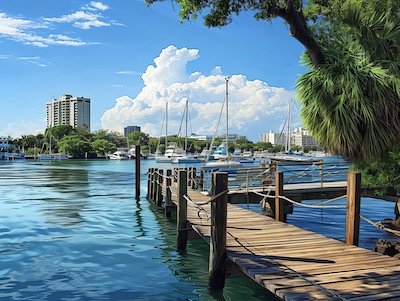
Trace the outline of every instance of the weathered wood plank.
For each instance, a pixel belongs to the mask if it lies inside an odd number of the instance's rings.
[[[396,259],[343,243],[343,242],[287,224],[277,222],[271,218],[228,203],[226,247],[228,258],[242,271],[248,276],[283,300],[338,300],[342,299],[355,300],[361,300],[400,299],[400,261]],[[189,225],[208,242],[210,238],[210,221],[209,216],[211,209],[209,205],[202,206],[203,210],[198,214],[198,207],[188,202],[187,207],[187,217]],[[210,197],[189,189],[188,194],[194,203],[205,201]],[[306,187],[292,186],[291,189],[307,189]],[[176,196],[171,197],[176,200]],[[284,189],[289,188],[285,185]]]

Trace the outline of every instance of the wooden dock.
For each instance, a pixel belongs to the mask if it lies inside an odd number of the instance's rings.
[[[188,229],[192,229],[202,238],[211,244],[210,255],[210,278],[215,273],[224,279],[225,269],[220,267],[224,262],[224,256],[236,265],[242,272],[282,300],[400,300],[400,263],[398,259],[383,255],[332,239],[239,207],[233,204],[227,204],[225,213],[226,225],[218,230],[218,225],[224,217],[215,213],[215,204],[222,200],[223,196],[210,201],[211,197],[189,187],[184,187],[188,181],[184,178],[171,185],[169,198],[177,205],[178,246],[184,247]],[[224,229],[223,236],[219,236],[223,250],[218,250],[218,232]],[[220,187],[218,191],[223,193],[224,188]],[[150,192],[155,189],[150,186]],[[357,207],[353,213],[357,213]],[[158,194],[153,192],[154,197]]]

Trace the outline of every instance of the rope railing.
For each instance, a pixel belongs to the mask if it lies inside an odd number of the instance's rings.
[[[211,216],[210,212],[206,210],[206,209],[201,206],[202,205],[191,200],[189,196],[187,195],[183,195],[183,196],[186,200],[188,204],[191,204],[196,210],[197,208],[197,213],[198,217],[202,220],[203,219],[201,215],[202,211],[203,212],[206,214],[206,218],[204,219],[208,220],[212,217]]]
[[[307,204],[296,201],[288,198],[288,197],[280,195],[274,196],[276,195],[271,195],[269,194],[269,190],[267,194],[259,192],[254,191],[254,193],[265,198],[269,198],[274,199],[278,197],[278,198],[286,201],[294,205],[296,205],[300,207],[312,208],[327,209],[341,209],[346,208],[346,205],[321,205],[321,203],[317,204],[315,203],[311,204]],[[346,197],[348,195],[345,195],[325,201],[323,202],[326,203],[332,202]]]
[[[386,227],[385,226],[381,221],[375,222],[368,218],[360,214],[360,218],[369,224],[382,231],[384,231],[395,235],[400,237],[400,230],[393,229]]]

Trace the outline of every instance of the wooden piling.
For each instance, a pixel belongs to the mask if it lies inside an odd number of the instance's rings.
[[[157,190],[157,180],[158,168],[154,168],[153,170],[152,179],[152,187],[151,194],[152,192],[151,201],[154,202],[155,202]]]
[[[136,194],[136,199],[139,199],[140,197],[140,158],[140,145],[136,145],[135,148],[135,178],[136,180],[135,185],[136,191],[135,196]]]
[[[156,202],[157,206],[161,206],[162,204],[163,197],[162,193],[163,187],[163,183],[164,179],[163,174],[163,170],[161,169],[158,174],[158,182],[157,180],[158,186],[157,191]]]
[[[359,238],[360,214],[361,192],[361,174],[358,172],[350,171],[348,175],[347,194],[346,219],[346,244],[358,246]]]
[[[172,199],[171,189],[172,181],[171,177],[172,173],[172,171],[173,170],[169,169],[167,170],[166,170],[165,189],[165,202],[164,206],[165,213],[165,217],[170,218],[171,216],[173,206]]]
[[[187,172],[184,168],[178,171],[178,191],[177,214],[177,247],[178,251],[185,251],[187,244],[188,233],[187,216],[187,202],[184,196],[187,195]]]
[[[283,172],[276,172],[275,177],[275,220],[283,222],[285,222],[285,201],[278,196],[283,196]]]
[[[149,168],[148,170],[148,174],[147,191],[147,197],[150,201],[151,191],[152,185],[152,181],[151,177],[153,172],[153,168]]]
[[[211,290],[219,290],[223,289],[225,283],[226,263],[226,238],[227,216],[227,203],[228,195],[224,194],[211,203],[211,223],[210,246],[209,269],[209,286]],[[212,195],[216,195],[227,190],[228,184],[228,173],[217,172],[212,174]]]
[[[197,172],[196,167],[193,167],[191,171],[191,187],[192,189],[196,189],[197,185],[197,181],[196,176],[197,178]]]

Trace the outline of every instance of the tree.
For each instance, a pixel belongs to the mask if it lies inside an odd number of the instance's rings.
[[[71,136],[67,136],[61,139],[58,143],[58,147],[60,151],[67,154],[72,156],[74,158],[84,158],[86,153],[91,151],[92,149],[90,144],[88,140],[86,140],[81,137],[77,135],[73,135]]]
[[[62,138],[73,133],[73,129],[71,125],[60,125],[56,126],[46,129],[45,134],[45,136],[48,136],[51,132],[52,137],[53,139],[54,137],[55,141],[61,140]]]
[[[245,11],[254,11],[256,20],[270,20],[277,17],[282,19],[288,24],[291,35],[307,49],[303,59],[311,71],[301,77],[297,84],[298,95],[302,103],[302,116],[308,128],[322,146],[334,153],[338,153],[351,160],[364,160],[386,154],[400,139],[400,116],[399,49],[399,24],[398,1],[338,0],[212,0],[196,1],[176,0],[179,6],[181,20],[196,19],[200,14],[204,16],[205,25],[215,27],[225,26],[231,22],[233,16]],[[164,0],[145,0],[148,5]]]
[[[354,161],[363,161],[386,154],[394,145],[398,144],[400,124],[400,18],[393,19],[389,13],[379,14],[374,12],[370,13],[363,12],[355,6],[342,11],[341,22],[332,26],[328,32],[320,33],[320,38],[324,45],[329,46],[324,49],[326,63],[316,68],[306,55],[302,58],[309,67],[311,71],[301,76],[297,84],[298,96],[302,103],[301,114],[305,125],[320,144],[328,148],[331,152],[339,154]]]
[[[129,132],[127,139],[129,147],[131,145],[142,145],[140,146],[147,145],[149,142],[149,135],[145,133],[141,132],[131,132],[130,134]]]
[[[97,139],[90,143],[93,150],[103,156],[107,153],[113,152],[116,148],[116,145],[110,142],[105,139]]]
[[[316,66],[324,64],[325,59],[321,47],[312,31],[307,23],[307,20],[303,10],[303,1],[288,0],[284,1],[280,0],[212,0],[196,1],[176,0],[181,9],[179,13],[181,20],[185,20],[196,19],[200,14],[204,15],[205,25],[209,27],[221,27],[231,23],[233,15],[237,15],[244,11],[250,11],[255,12],[255,18],[258,20],[270,20],[274,18],[279,17],[286,21],[289,25],[291,35],[304,45],[308,51],[311,58]],[[147,5],[151,5],[155,2],[164,1],[162,0],[146,0]],[[312,3],[321,1],[307,1]],[[328,0],[321,2],[332,2]]]

